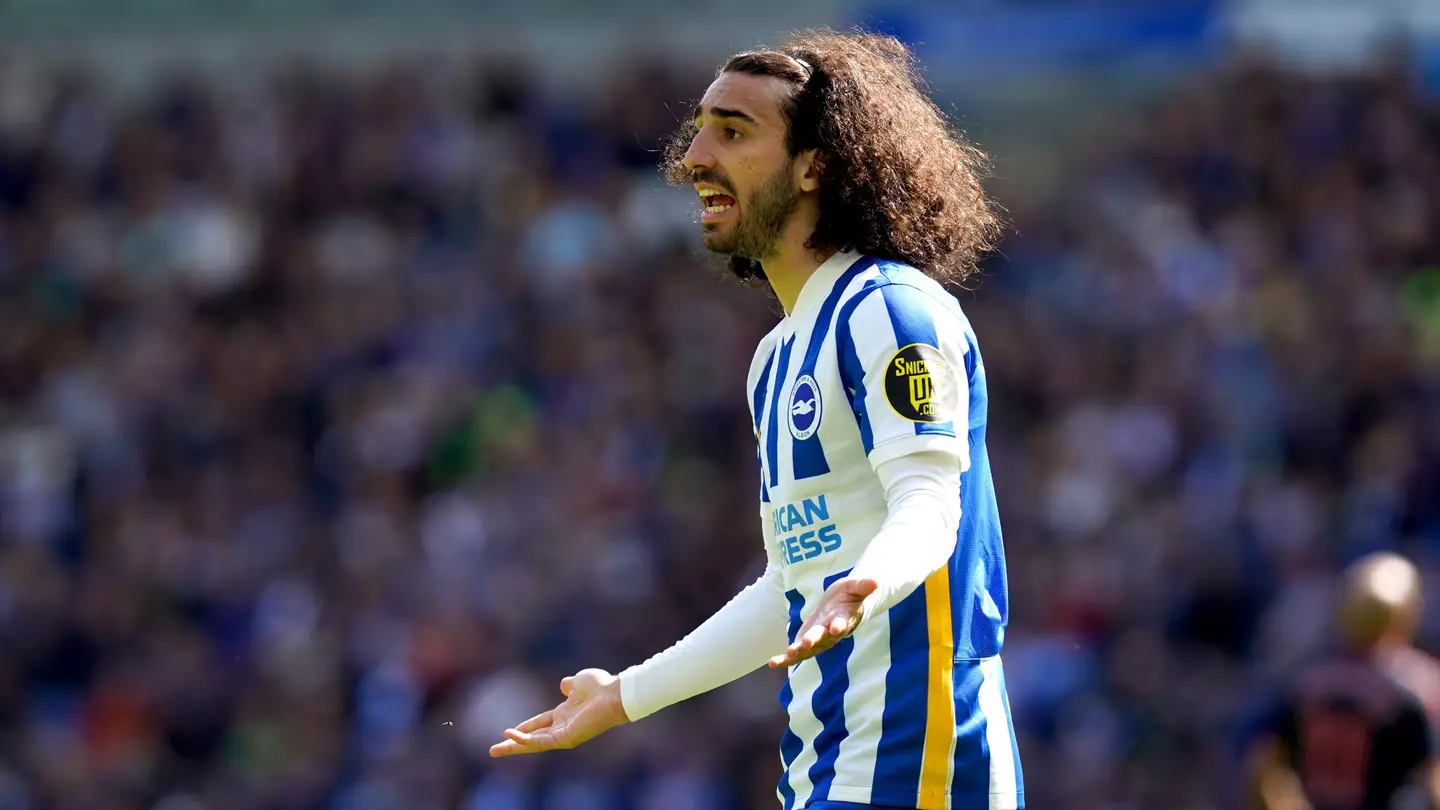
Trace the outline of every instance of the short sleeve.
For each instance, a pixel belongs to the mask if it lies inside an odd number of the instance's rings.
[[[967,366],[968,339],[962,319],[936,295],[908,284],[888,283],[864,290],[846,302],[837,319],[836,347],[842,381],[872,466],[922,450],[941,450],[959,457],[962,471],[969,468],[968,425],[970,396]]]

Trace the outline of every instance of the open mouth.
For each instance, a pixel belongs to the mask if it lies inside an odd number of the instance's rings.
[[[702,221],[712,221],[723,216],[733,208],[736,202],[734,198],[721,192],[710,189],[705,189],[698,192],[701,198],[702,208]]]

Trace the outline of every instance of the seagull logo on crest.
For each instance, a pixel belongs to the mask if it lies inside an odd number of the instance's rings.
[[[823,405],[819,386],[810,374],[802,374],[791,389],[791,396],[788,408],[789,417],[788,421],[791,434],[797,440],[803,441],[812,437],[819,427]]]

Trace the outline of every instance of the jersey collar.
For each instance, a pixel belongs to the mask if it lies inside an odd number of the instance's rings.
[[[797,298],[795,308],[790,314],[790,318],[799,318],[820,306],[843,273],[856,261],[862,258],[860,254],[852,251],[838,251],[817,268],[805,282]]]

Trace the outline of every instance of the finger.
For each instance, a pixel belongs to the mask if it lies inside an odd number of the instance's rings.
[[[525,733],[533,732],[551,725],[553,721],[553,710],[544,712],[529,719],[515,726],[515,730]]]
[[[771,658],[769,664],[770,668],[777,668],[791,665],[797,660],[796,656],[802,651],[798,642],[791,645],[781,654]]]
[[[816,624],[819,614],[817,610],[817,613],[804,621],[797,631],[790,646],[794,646],[800,642],[813,628]]]
[[[836,640],[833,636],[827,636],[824,640],[812,647],[791,651],[785,657],[784,666],[791,666],[815,657],[832,647]]]
[[[551,750],[559,746],[548,732],[542,732],[534,735],[526,734],[510,729],[505,732],[508,739],[491,747],[490,751],[491,757],[498,758],[521,754],[532,754]]]
[[[847,582],[847,590],[851,593],[863,597],[868,596],[873,593],[878,589],[878,581],[868,578],[852,580]]]
[[[824,650],[813,648],[798,652],[791,658],[790,665],[796,665],[804,661],[811,659]]]
[[[518,754],[530,753],[523,746],[511,740],[506,740],[490,747],[489,753],[492,758],[501,758]]]
[[[801,638],[789,648],[797,653],[814,648],[824,642],[830,635],[827,623],[819,623],[814,626]]]
[[[530,750],[537,752],[553,750],[561,747],[554,734],[553,729],[547,728],[531,735],[526,747]]]
[[[799,645],[801,649],[807,649],[814,646],[827,636],[827,627],[823,624],[817,624],[808,630],[802,637]]]
[[[560,686],[561,693],[567,697],[570,696],[574,681],[574,676],[562,678]]]
[[[842,616],[827,621],[819,620],[818,615],[812,615],[801,628],[797,636],[797,640],[789,646],[783,654],[772,657],[766,665],[773,669],[792,665],[830,647],[849,630],[849,620]],[[810,650],[815,652],[803,656],[800,654]]]
[[[497,758],[521,754],[537,753],[542,750],[534,744],[534,739],[531,735],[512,729],[508,729],[504,732],[507,739],[490,747],[491,756]]]
[[[514,729],[506,730],[505,735],[508,739],[521,747],[525,753],[545,751],[558,747],[552,729],[547,728],[533,733],[520,732]]]
[[[835,644],[838,638],[825,633],[823,627],[817,627],[821,636],[820,640],[808,646],[801,642],[793,643],[783,654],[771,658],[768,664],[771,669],[790,666],[812,657],[828,649]]]

